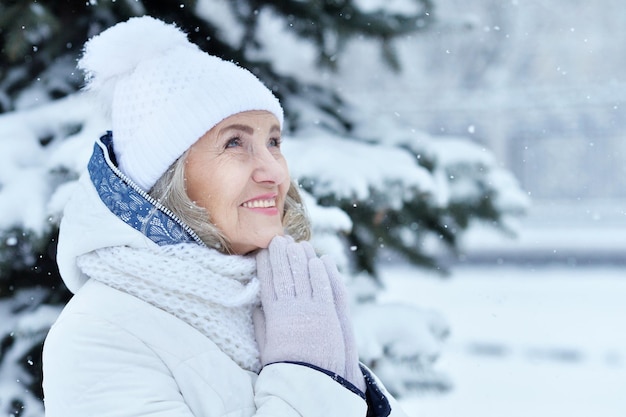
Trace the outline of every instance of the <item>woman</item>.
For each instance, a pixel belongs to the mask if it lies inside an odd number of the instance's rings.
[[[107,104],[113,130],[96,142],[88,167],[67,207],[61,224],[57,260],[63,279],[74,295],[50,331],[44,347],[44,387],[46,416],[371,416],[404,415],[370,371],[359,365],[341,277],[330,259],[317,256],[308,242],[309,228],[296,187],[292,183],[280,148],[283,114],[279,103],[269,90],[248,71],[199,51],[179,29],[146,16],[118,24],[88,41],[79,67],[87,72],[88,88],[101,95]]]

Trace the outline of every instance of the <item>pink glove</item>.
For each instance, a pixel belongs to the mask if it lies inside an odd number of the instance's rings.
[[[293,239],[277,236],[271,242],[268,248],[260,251],[257,255],[257,273],[261,286],[261,302],[263,311],[257,311],[254,315],[255,329],[259,346],[261,362],[263,366],[274,362],[287,361],[304,362],[343,376],[345,368],[345,349],[342,328],[335,309],[333,291],[326,268],[322,260],[316,257],[312,248],[308,242],[295,243]]]

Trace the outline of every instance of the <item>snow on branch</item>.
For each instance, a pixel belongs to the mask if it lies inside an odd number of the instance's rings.
[[[285,141],[285,152],[290,163],[290,169],[294,177],[308,180],[307,183],[315,197],[332,196],[338,200],[352,200],[400,208],[406,200],[414,198],[419,194],[430,194],[435,192],[435,184],[429,172],[417,164],[414,157],[401,148],[377,144],[371,144],[360,141],[337,137],[328,132],[316,131],[310,131],[300,134],[294,139]],[[377,201],[376,196],[384,196],[385,201]]]
[[[0,115],[0,213],[0,230],[15,228],[21,228],[40,236],[48,231],[51,220],[56,219],[65,202],[56,193],[59,186],[77,177],[86,165],[94,138],[103,132],[104,123],[86,95],[77,94],[38,106]]]

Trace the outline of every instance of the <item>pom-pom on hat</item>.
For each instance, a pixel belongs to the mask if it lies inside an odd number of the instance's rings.
[[[86,72],[87,89],[92,90],[103,98],[111,119],[115,152],[119,168],[143,189],[148,191],[174,161],[211,128],[227,117],[244,111],[264,110],[273,114],[283,126],[283,112],[279,102],[269,89],[250,72],[236,65],[205,53],[187,39],[187,35],[177,27],[148,16],[130,18],[106,30],[88,41],[78,67]]]

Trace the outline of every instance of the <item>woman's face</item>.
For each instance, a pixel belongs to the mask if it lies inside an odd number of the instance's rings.
[[[247,111],[228,117],[215,126],[204,135],[190,148],[186,161],[185,177],[187,194],[191,200],[208,211],[212,222],[217,226],[230,242],[232,251],[237,254],[244,254],[259,248],[266,248],[274,236],[283,234],[282,218],[286,195],[290,185],[290,179],[286,162],[280,150],[281,133],[278,121],[274,115],[265,111]]]

